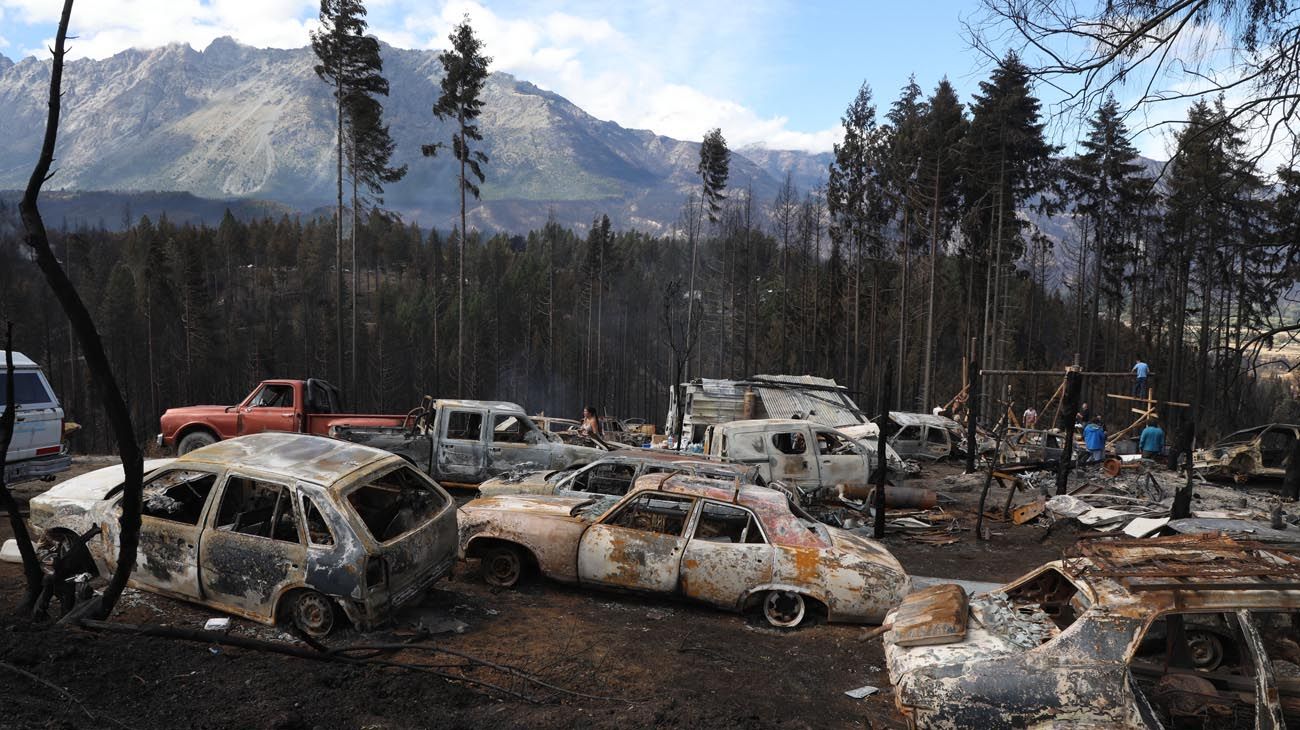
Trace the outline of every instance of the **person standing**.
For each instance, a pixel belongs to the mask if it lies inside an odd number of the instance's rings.
[[[1085,445],[1089,452],[1089,464],[1099,464],[1104,460],[1106,441],[1105,433],[1100,417],[1096,415],[1084,430],[1084,437]]]
[[[1165,434],[1158,422],[1153,419],[1142,431],[1139,438],[1139,446],[1143,459],[1156,460],[1162,455],[1164,448]]]
[[[1022,424],[1024,429],[1033,429],[1036,427],[1038,420],[1038,413],[1035,408],[1031,405],[1024,412],[1022,416]]]
[[[1085,425],[1089,424],[1092,420],[1092,414],[1088,403],[1084,402],[1081,406],[1080,409],[1076,415],[1076,422]]]
[[[603,437],[603,433],[597,409],[592,406],[588,406],[583,409],[582,422],[579,431],[584,435],[593,437],[599,440]]]
[[[1136,375],[1132,395],[1135,397],[1147,397],[1147,381],[1149,373],[1149,365],[1139,358],[1131,370]]]

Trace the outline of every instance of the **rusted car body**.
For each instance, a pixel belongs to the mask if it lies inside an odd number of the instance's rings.
[[[480,485],[479,494],[484,497],[511,494],[529,494],[586,497],[600,496],[623,497],[639,477],[649,474],[686,474],[726,480],[738,479],[747,484],[759,483],[761,477],[755,468],[702,459],[672,452],[637,449],[625,454],[612,454],[582,467],[558,471],[540,471],[494,478]]]
[[[1193,468],[1212,478],[1243,480],[1253,477],[1281,478],[1285,473],[1295,441],[1300,438],[1300,425],[1290,424],[1270,424],[1236,432],[1222,439],[1209,448],[1196,451],[1193,460]]]
[[[330,632],[336,607],[357,627],[367,629],[382,622],[452,568],[458,547],[454,502],[439,485],[398,457],[375,449],[321,437],[281,433],[266,433],[226,440],[169,461],[155,462],[145,481],[139,549],[130,583],[138,588],[202,604],[266,624],[287,618],[312,635]],[[86,544],[100,574],[107,575],[115,568],[120,534],[121,467],[113,467],[65,482],[32,501],[32,524],[48,540],[68,540],[98,526],[102,534]]]
[[[824,612],[831,621],[876,622],[909,591],[910,579],[893,556],[878,543],[852,533],[823,525],[792,511],[788,497],[775,490],[732,482],[669,474],[643,476],[623,499],[602,512],[591,511],[592,500],[554,496],[520,495],[483,498],[461,507],[461,554],[467,558],[481,558],[484,578],[497,585],[513,585],[529,563],[546,576],[560,582],[686,598],[736,612],[759,608],[772,626],[797,626],[809,612]]]
[[[964,592],[939,586],[911,595],[886,619],[885,650],[897,706],[913,728],[1132,727],[1236,727],[1279,728],[1300,721],[1300,645],[1296,644],[1300,604],[1300,557],[1216,534],[1162,538],[1082,541],[1068,558],[1048,564],[994,592],[971,597],[966,608]]]
[[[1004,463],[1059,463],[1064,452],[1065,437],[1061,432],[1054,430],[1013,428],[1008,429],[1004,439],[1000,461]],[[1078,460],[1087,455],[1087,449],[1076,443],[1073,456]]]

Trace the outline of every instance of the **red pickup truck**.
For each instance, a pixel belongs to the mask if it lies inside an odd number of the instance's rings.
[[[168,409],[161,417],[157,444],[161,447],[174,447],[178,456],[223,439],[269,431],[284,431],[329,436],[332,427],[341,425],[356,426],[403,426],[405,415],[338,414],[341,397],[337,388],[321,379],[303,380],[264,380],[240,404],[233,406],[193,406]]]

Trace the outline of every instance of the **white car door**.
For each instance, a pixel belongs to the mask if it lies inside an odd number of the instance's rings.
[[[7,455],[7,461],[12,462],[61,453],[63,412],[42,372],[35,368],[15,369],[14,378],[15,402],[17,406],[14,433]],[[7,376],[0,371],[0,401],[2,401]],[[4,404],[0,402],[0,412],[4,410]]]

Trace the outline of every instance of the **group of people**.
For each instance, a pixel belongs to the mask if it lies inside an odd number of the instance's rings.
[[[1076,423],[1083,424],[1083,437],[1088,456],[1086,463],[1100,463],[1105,459],[1106,431],[1101,416],[1093,413],[1088,403],[1084,401],[1076,415]],[[1165,434],[1154,415],[1139,436],[1139,449],[1144,459],[1157,460],[1163,454],[1165,446]],[[1139,357],[1131,370],[1135,377],[1132,392],[1133,398],[1148,395],[1147,384],[1150,373],[1149,365]],[[1040,413],[1031,405],[1022,414],[1022,426],[1026,429],[1037,428]]]

